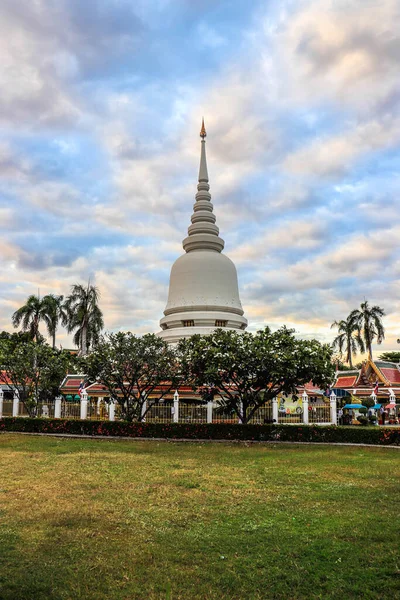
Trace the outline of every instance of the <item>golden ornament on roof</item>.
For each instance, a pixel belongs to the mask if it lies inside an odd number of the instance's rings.
[[[200,133],[200,137],[205,138],[207,134],[206,135],[206,131],[204,123],[204,117],[202,120],[202,125]]]

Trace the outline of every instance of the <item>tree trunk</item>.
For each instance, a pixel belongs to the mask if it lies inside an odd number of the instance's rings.
[[[87,354],[87,327],[85,323],[82,328],[81,339],[81,355],[84,356]]]
[[[348,361],[347,361],[349,364],[350,368],[353,368],[352,357],[352,355],[351,351],[349,351],[348,356]]]

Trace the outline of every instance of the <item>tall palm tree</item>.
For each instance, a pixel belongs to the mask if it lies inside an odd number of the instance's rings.
[[[43,297],[42,302],[42,311],[43,315],[42,318],[46,325],[48,333],[52,338],[52,347],[55,348],[56,333],[60,321],[65,321],[66,317],[63,305],[63,295],[56,295],[50,294]]]
[[[377,343],[381,344],[385,336],[385,332],[382,321],[382,317],[385,315],[384,309],[378,306],[374,306],[370,307],[368,301],[366,300],[361,304],[360,309],[356,309],[351,312],[348,318],[358,327],[362,334],[368,354],[370,359],[372,359],[372,343],[375,338]]]
[[[43,320],[44,316],[43,302],[38,295],[30,295],[27,300],[26,303],[13,313],[12,318],[12,323],[16,329],[22,323],[22,331],[29,333],[33,341],[38,341],[39,335],[39,329],[40,321]]]
[[[77,284],[73,285],[71,289],[71,293],[67,298],[64,304],[65,315],[64,322],[69,332],[76,331],[73,338],[75,345],[79,347],[81,355],[86,355],[88,351],[89,346],[94,343],[104,326],[103,315],[98,305],[99,296],[100,296],[98,289],[89,282],[87,287]]]
[[[331,328],[337,327],[338,331],[338,334],[333,342],[333,348],[337,347],[340,353],[343,354],[345,349],[346,361],[352,369],[353,367],[352,356],[357,354],[357,349],[364,353],[365,349],[360,330],[355,322],[351,321],[350,316],[346,320],[334,321],[331,326]]]

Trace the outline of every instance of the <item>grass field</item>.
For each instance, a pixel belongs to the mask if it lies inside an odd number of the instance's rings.
[[[258,445],[174,443],[62,439],[2,434],[0,438],[0,600],[77,599],[170,599],[236,599],[391,598],[399,598],[399,473],[400,453],[397,449],[284,445],[266,446]]]

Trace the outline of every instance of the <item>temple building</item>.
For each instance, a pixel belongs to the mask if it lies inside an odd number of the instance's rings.
[[[168,300],[163,317],[160,321],[161,331],[157,334],[169,343],[176,343],[180,339],[196,334],[208,334],[217,328],[222,327],[233,330],[242,331],[247,327],[247,319],[245,318],[239,295],[237,272],[234,263],[223,253],[224,241],[219,235],[219,229],[216,224],[216,218],[213,212],[208,175],[205,144],[206,132],[203,119],[201,131],[201,151],[199,175],[193,213],[187,236],[183,241],[184,254],[177,259],[171,269]]]
[[[378,360],[374,361],[369,358],[362,365],[360,369],[356,369],[337,372],[335,381],[333,387],[335,392],[339,395],[343,394],[357,398],[361,403],[363,398],[375,397],[377,402],[385,405],[398,402],[400,398],[400,365],[391,362]]]

